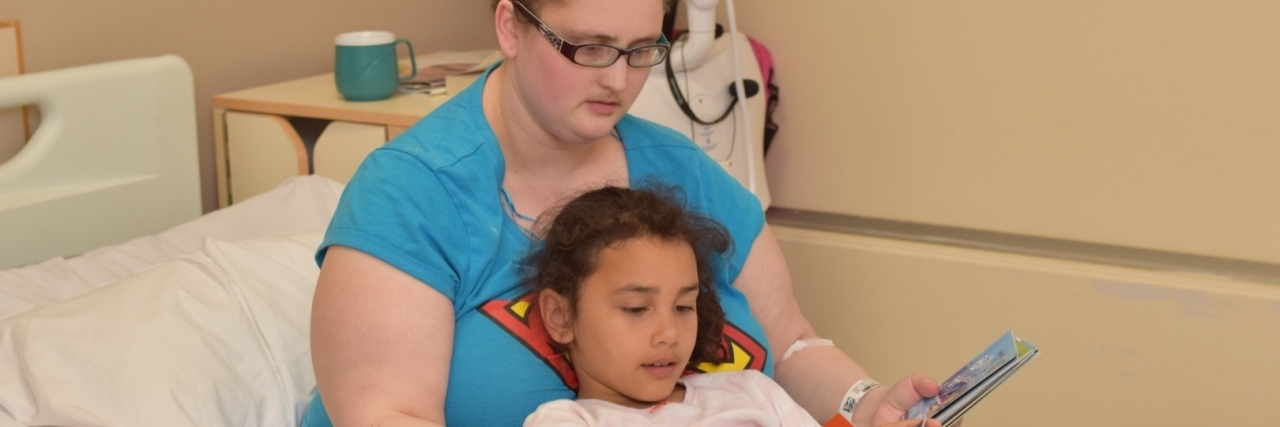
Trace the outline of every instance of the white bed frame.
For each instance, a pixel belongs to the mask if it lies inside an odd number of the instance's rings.
[[[50,71],[0,79],[0,108],[35,104],[43,120],[25,147],[15,157],[0,165],[0,268],[19,266],[54,257],[75,255],[96,247],[121,243],[133,237],[156,233],[201,215],[194,89],[190,68],[180,57],[168,55]]]

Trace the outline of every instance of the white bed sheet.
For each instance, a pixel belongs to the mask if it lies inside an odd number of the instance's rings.
[[[303,176],[288,180],[273,190],[182,224],[155,235],[141,237],[119,245],[92,250],[80,256],[67,259],[59,257],[36,264],[0,271],[0,318],[32,308],[66,299],[86,292],[178,255],[190,253],[201,249],[208,238],[232,242],[279,233],[288,233],[326,228],[344,186],[330,179],[317,176]]]
[[[59,302],[47,304],[0,319],[0,417],[29,426],[235,426],[296,427],[316,385],[308,345],[310,304],[318,272],[312,256],[324,233],[317,229],[233,242],[209,239],[199,251],[173,258],[83,294]]]
[[[311,176],[291,179],[274,190],[159,233],[68,259],[60,258],[0,273],[0,427],[46,425],[140,426],[296,426],[315,390],[309,350],[310,301],[319,270],[312,259],[344,186],[326,178]]]

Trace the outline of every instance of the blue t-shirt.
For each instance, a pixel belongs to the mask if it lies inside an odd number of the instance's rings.
[[[316,258],[322,265],[327,248],[337,244],[365,252],[428,284],[452,300],[457,319],[445,409],[447,426],[517,426],[543,402],[574,396],[577,380],[569,363],[552,353],[551,341],[536,314],[529,310],[529,295],[521,283],[526,268],[521,264],[534,244],[525,231],[509,217],[501,200],[505,165],[500,146],[482,111],[482,92],[488,73],[393,141],[368,155],[346,188]],[[733,351],[733,361],[717,366],[701,366],[706,371],[757,369],[772,377],[773,365],[764,331],[751,313],[745,296],[732,285],[765,221],[760,201],[684,135],[628,114],[615,126],[624,145],[631,185],[638,187],[653,179],[683,188],[689,208],[722,222],[732,234],[735,250],[718,263],[717,286],[728,320],[724,334]],[[331,426],[318,395],[309,409],[304,426]]]

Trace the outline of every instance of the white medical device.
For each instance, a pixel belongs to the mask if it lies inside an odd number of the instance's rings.
[[[686,6],[689,28],[687,35],[674,42],[666,64],[654,66],[645,87],[629,111],[635,115],[667,126],[687,135],[759,198],[765,209],[771,202],[764,169],[763,152],[765,101],[762,74],[746,36],[737,31],[732,0],[725,0],[730,28],[729,32],[717,38],[715,18],[718,0],[686,0]],[[746,97],[735,96],[745,93]]]

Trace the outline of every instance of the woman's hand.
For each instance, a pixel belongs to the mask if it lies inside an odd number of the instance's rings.
[[[921,422],[918,418],[914,420],[904,420],[893,422],[892,423],[879,425],[878,427],[921,427]],[[942,427],[941,423],[937,420],[933,419],[929,419],[923,427]]]
[[[890,386],[877,388],[868,393],[858,404],[854,415],[855,425],[861,426],[865,425],[887,427],[920,427],[920,420],[901,420],[907,411],[918,402],[926,398],[935,396],[940,392],[940,388],[936,381],[922,373],[915,373]],[[941,423],[931,418],[925,426],[930,427],[941,427]]]

